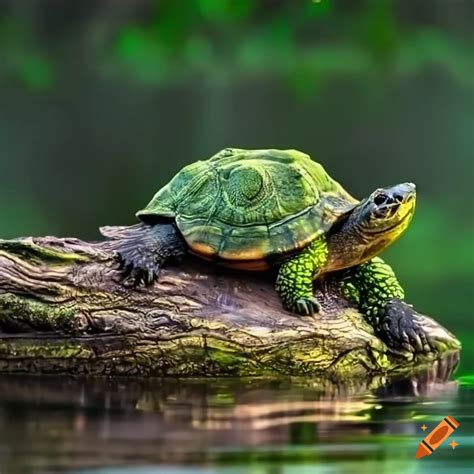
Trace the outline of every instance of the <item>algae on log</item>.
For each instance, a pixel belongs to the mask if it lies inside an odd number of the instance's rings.
[[[334,377],[354,377],[370,374],[413,373],[445,354],[459,349],[459,343],[447,330],[426,316],[418,315],[430,338],[434,350],[427,353],[394,353],[378,338],[359,312],[339,296],[329,281],[317,292],[324,310],[315,317],[298,317],[283,310],[271,283],[264,275],[230,272],[191,260],[182,265],[163,269],[159,281],[149,288],[128,288],[121,283],[113,241],[87,243],[76,239],[47,237],[0,241],[0,372],[139,375],[154,376],[192,376],[288,374],[297,375],[321,373]],[[133,233],[141,230],[133,226]]]

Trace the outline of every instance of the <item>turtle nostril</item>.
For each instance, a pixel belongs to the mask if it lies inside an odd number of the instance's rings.
[[[393,198],[396,202],[400,203],[403,202],[403,197],[402,195],[398,193],[394,193]]]

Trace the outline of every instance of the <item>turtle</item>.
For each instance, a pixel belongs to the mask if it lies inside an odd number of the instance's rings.
[[[239,270],[262,271],[273,268],[277,270],[275,287],[286,310],[302,316],[313,316],[322,309],[313,291],[313,280],[322,280],[328,275],[337,275],[338,287],[343,296],[358,307],[378,331],[401,344],[411,342],[418,347],[426,347],[426,337],[414,318],[407,317],[401,322],[385,321],[382,317],[388,302],[404,299],[404,291],[391,267],[377,256],[402,235],[412,221],[416,202],[416,185],[408,182],[377,189],[364,199],[355,198],[327,173],[320,163],[299,150],[225,148],[208,159],[195,162],[184,167],[162,188],[157,192],[147,206],[136,214],[147,230],[129,234],[117,251],[125,281],[134,284],[151,284],[158,278],[161,267],[168,261],[182,259],[190,253],[205,260]]]

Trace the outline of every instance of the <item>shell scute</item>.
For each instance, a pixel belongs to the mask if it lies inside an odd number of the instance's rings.
[[[189,246],[194,252],[207,258],[231,261],[256,261],[294,252],[305,247],[318,236],[328,231],[338,219],[353,208],[358,202],[327,174],[323,167],[305,154],[295,150],[258,150],[224,149],[208,160],[194,163],[185,167],[163,188],[159,191],[145,209],[136,214],[147,223],[158,217],[174,217],[178,227]]]

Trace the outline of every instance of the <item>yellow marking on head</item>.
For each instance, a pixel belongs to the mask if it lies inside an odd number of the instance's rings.
[[[415,198],[401,204],[400,205],[392,220],[395,220],[399,223],[382,235],[384,240],[388,242],[392,242],[399,238],[402,233],[407,229],[413,217],[415,208]]]

